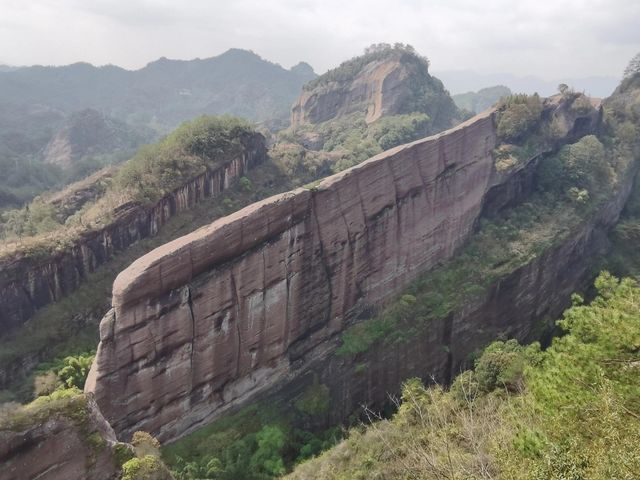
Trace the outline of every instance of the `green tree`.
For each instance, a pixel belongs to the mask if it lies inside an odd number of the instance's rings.
[[[84,384],[92,364],[94,356],[92,355],[67,356],[63,361],[64,365],[57,374],[62,383],[68,388],[75,387],[80,389],[84,388]]]
[[[256,471],[263,471],[268,474],[274,476],[285,474],[285,466],[282,454],[286,444],[286,437],[283,431],[279,427],[272,425],[265,425],[257,434],[258,448],[251,458],[251,463],[254,467]]]
[[[640,52],[632,58],[625,69],[624,74],[625,78],[633,76],[640,73]]]

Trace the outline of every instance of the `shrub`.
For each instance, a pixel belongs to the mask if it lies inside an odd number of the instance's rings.
[[[121,480],[155,480],[168,479],[170,478],[160,458],[151,455],[147,455],[141,458],[133,458],[125,462],[122,466],[122,475]]]
[[[141,431],[135,431],[132,437],[131,443],[134,447],[138,457],[143,457],[149,455],[160,456],[160,444],[157,439],[150,435],[149,433]]]
[[[301,412],[311,416],[315,416],[320,415],[328,411],[331,402],[330,393],[328,387],[318,382],[315,378],[313,384],[309,386],[295,402],[295,407]]]
[[[75,387],[79,389],[85,388],[83,387],[92,364],[94,357],[93,355],[87,354],[88,355],[70,356],[65,358],[63,362],[64,366],[57,373],[59,380],[68,388]]]
[[[498,114],[497,135],[502,141],[509,142],[517,142],[523,138],[533,127],[540,119],[542,113],[543,107],[542,101],[537,94],[530,96],[522,94],[518,94],[503,98],[499,103],[498,108],[499,116]]]
[[[246,192],[250,192],[253,188],[253,186],[251,180],[245,176],[244,176],[239,179],[239,185],[242,190]]]

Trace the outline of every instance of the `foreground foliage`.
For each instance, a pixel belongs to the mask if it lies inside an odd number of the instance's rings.
[[[598,296],[590,305],[582,305],[579,296],[557,324],[567,333],[556,339],[547,351],[541,351],[537,343],[523,348],[514,341],[496,342],[488,347],[476,362],[475,370],[461,374],[448,392],[439,387],[425,387],[417,379],[405,383],[399,411],[392,419],[375,422],[365,428],[352,431],[349,437],[331,450],[297,468],[289,479],[425,479],[438,478],[461,479],[601,479],[608,478],[633,479],[640,469],[640,381],[640,289],[634,279],[619,280],[605,272],[596,281]]]
[[[233,480],[237,479],[252,480],[266,480],[278,477],[291,469],[293,465],[320,453],[335,444],[342,436],[341,430],[336,428],[314,433],[294,426],[294,422],[299,425],[302,418],[309,420],[326,412],[328,404],[322,385],[313,384],[299,399],[292,410],[288,412],[263,404],[250,406],[233,415],[226,417],[183,438],[163,448],[163,456],[177,480]]]

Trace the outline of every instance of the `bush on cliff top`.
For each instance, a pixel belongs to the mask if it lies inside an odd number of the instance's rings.
[[[86,404],[86,398],[78,388],[69,388],[55,391],[49,395],[39,397],[27,405],[21,405],[13,404],[3,405],[0,411],[0,430],[19,431],[37,423],[45,421],[50,418],[56,416],[63,416],[74,421],[77,424],[83,423],[87,420]]]
[[[203,116],[195,120],[183,123],[180,127],[156,144],[142,148],[134,157],[123,165],[116,176],[116,185],[123,190],[131,189],[136,192],[138,201],[153,202],[181,185],[187,180],[204,172],[207,168],[212,169],[220,165],[226,160],[241,153],[243,138],[254,132],[252,126],[244,120],[232,116],[212,117]]]
[[[513,341],[494,343],[476,360],[475,369],[459,375],[448,392],[439,387],[425,387],[417,380],[408,381],[403,387],[401,407],[392,419],[372,423],[364,430],[353,430],[346,440],[317,458],[300,465],[288,478],[293,479],[428,478],[533,480],[552,478],[595,480],[606,478],[633,478],[640,469],[640,387],[637,382],[640,359],[640,287],[630,278],[620,281],[604,272],[595,282],[599,296],[589,305],[582,305],[578,299],[557,324],[567,332],[543,352],[536,343],[524,348]]]
[[[524,138],[524,137],[536,124],[540,119],[543,109],[543,103],[538,94],[531,95],[521,94],[517,94],[502,98],[498,104],[498,113],[497,134],[500,140],[511,143],[516,143]]]

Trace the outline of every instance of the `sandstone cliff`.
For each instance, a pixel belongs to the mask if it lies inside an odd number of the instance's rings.
[[[263,392],[294,382],[313,360],[326,359],[335,347],[335,336],[373,307],[384,303],[420,273],[451,257],[470,235],[489,194],[502,184],[520,180],[521,165],[498,173],[491,153],[497,144],[494,111],[489,111],[447,132],[387,151],[353,168],[323,180],[315,189],[300,189],[262,201],[149,253],[120,274],[114,283],[113,308],[101,322],[98,353],[87,384],[117,432],[125,437],[138,429],[149,430],[164,440],[173,439]],[[598,113],[593,109],[585,117],[571,117],[571,123],[598,127]],[[551,104],[547,113],[552,116],[563,112]],[[509,203],[503,199],[493,208]]]
[[[102,228],[86,231],[69,246],[55,254],[41,256],[25,253],[3,258],[0,262],[0,337],[20,326],[31,317],[36,310],[65,296],[76,289],[86,278],[88,274],[107,261],[116,252],[124,249],[143,238],[155,235],[168,219],[200,202],[205,198],[218,196],[235,181],[267,157],[263,135],[256,134],[245,140],[242,154],[226,162],[217,169],[205,172],[164,197],[151,207],[146,207],[136,203],[126,203],[113,212],[114,219]]]
[[[440,81],[428,73],[428,60],[418,56],[410,47],[397,47],[383,46],[346,62],[307,84],[302,93],[292,107],[291,124],[296,127],[306,124],[315,124],[357,112],[365,114],[366,123],[371,123],[384,116],[420,112],[428,114],[432,122],[432,131],[440,131],[451,127],[458,112],[453,101]]]
[[[26,407],[26,411],[15,414],[11,421],[0,420],[0,480],[29,480],[36,479],[59,480],[114,480],[120,477],[120,466],[118,460],[118,450],[124,453],[132,447],[117,442],[114,431],[104,419],[92,398],[79,395],[73,398],[66,398],[40,403],[38,407]]]

